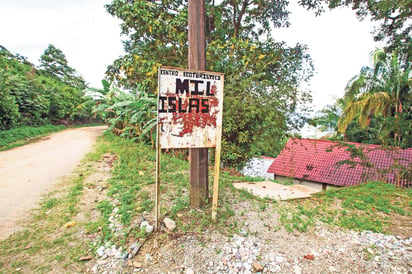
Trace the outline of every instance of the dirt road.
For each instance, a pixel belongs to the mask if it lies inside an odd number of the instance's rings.
[[[52,189],[53,185],[57,182],[60,177],[67,175],[79,164],[81,160],[90,150],[98,135],[102,133],[106,127],[105,126],[94,127],[71,129],[51,135],[42,139],[41,141],[3,152],[0,152],[0,241],[19,229],[15,222],[27,216],[30,210],[36,206],[43,195]]]

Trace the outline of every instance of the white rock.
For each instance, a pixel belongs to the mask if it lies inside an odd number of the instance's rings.
[[[151,233],[152,233],[154,229],[155,228],[146,221],[144,221],[140,224],[140,228],[145,230],[145,232],[150,234]]]
[[[230,246],[226,246],[225,245],[224,250],[226,254],[230,254],[232,252],[232,248],[231,250]]]
[[[124,258],[123,257],[123,252],[120,250],[119,250],[115,253],[114,254],[115,258],[120,259]]]
[[[329,266],[329,271],[332,272],[337,272],[337,269],[333,266]]]
[[[272,254],[269,255],[269,260],[270,262],[274,262],[275,260],[275,256]]]
[[[185,270],[185,274],[194,274],[194,271],[190,268],[186,268]]]
[[[294,268],[294,273],[297,274],[301,274],[302,272],[302,268],[296,265],[292,268]]]
[[[280,271],[281,269],[282,268],[278,265],[274,265],[270,267],[270,272],[274,273]]]
[[[105,247],[104,246],[100,246],[97,250],[97,255],[101,257],[106,253],[103,251],[105,251]]]
[[[164,218],[163,222],[167,230],[172,231],[174,231],[176,229],[176,225],[175,221],[172,220],[172,219],[165,217],[167,218]]]
[[[99,265],[104,265],[108,263],[108,261],[106,260],[97,260],[96,264],[97,263]]]

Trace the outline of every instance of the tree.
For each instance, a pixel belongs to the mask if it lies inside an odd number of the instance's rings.
[[[17,126],[21,115],[20,116],[18,105],[16,101],[16,97],[12,94],[11,85],[11,79],[13,78],[13,74],[10,67],[11,60],[9,59],[14,57],[4,46],[0,46],[0,108],[0,130],[6,130]]]
[[[319,128],[319,130],[326,132],[337,132],[337,128],[338,122],[344,108],[342,99],[337,99],[335,103],[332,105],[327,105],[313,118],[309,121],[310,126],[311,125]]]
[[[382,142],[396,146],[410,146],[410,139],[412,122],[411,97],[411,84],[412,80],[410,77],[411,69],[402,67],[396,51],[389,55],[380,50],[376,50],[373,55],[374,65],[372,68],[368,67],[364,67],[359,74],[350,81],[346,89],[343,101],[345,106],[343,114],[340,119],[338,124],[338,128],[341,133],[345,133],[349,124],[356,118],[361,128],[364,129],[369,126],[372,118],[381,120],[379,134]]]
[[[15,55],[0,45],[0,130],[5,130],[14,128],[19,126],[34,125],[38,125],[57,121],[62,119],[71,120],[80,120],[90,117],[91,107],[88,103],[92,99],[84,97],[84,92],[80,89],[69,85],[57,78],[46,74],[44,71],[41,72],[23,56],[16,54]]]
[[[40,68],[42,68],[47,75],[52,76],[62,81],[71,86],[78,88],[82,90],[87,87],[85,80],[81,76],[77,75],[76,70],[70,67],[64,53],[53,45],[50,43],[48,47],[40,57]]]
[[[387,46],[385,51],[388,53],[397,52],[400,56],[402,67],[409,67],[412,60],[412,37],[411,33],[412,27],[412,2],[409,0],[385,0],[381,1],[365,0],[320,0],[299,0],[300,4],[307,7],[307,8],[316,10],[317,15],[321,14],[324,10],[326,6],[332,9],[343,6],[348,6],[355,10],[358,17],[361,20],[369,16],[374,21],[380,22],[380,27],[374,33],[374,37],[375,41],[382,41],[386,42]]]
[[[256,1],[244,0],[242,1],[207,1],[207,69],[225,73],[225,91],[222,160],[227,165],[236,165],[256,153],[276,154],[280,149],[279,140],[285,138],[288,130],[301,127],[305,110],[299,114],[296,113],[300,106],[311,99],[308,91],[299,90],[300,84],[308,80],[313,70],[306,46],[298,44],[293,47],[288,47],[283,43],[275,41],[270,35],[272,28],[289,25],[288,20],[287,1]],[[107,77],[125,87],[136,87],[141,91],[155,94],[157,86],[157,68],[161,65],[187,67],[187,7],[184,0],[149,1],[139,0],[132,1],[114,0],[106,8],[110,14],[117,17],[123,21],[121,25],[123,34],[128,35],[128,40],[124,42],[126,55],[114,61],[107,71]]]

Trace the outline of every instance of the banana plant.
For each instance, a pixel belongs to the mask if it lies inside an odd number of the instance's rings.
[[[120,136],[131,139],[138,139],[153,146],[154,146],[154,137],[157,119],[156,98],[154,95],[150,96],[146,93],[142,91],[138,92],[130,91],[123,91],[106,82],[102,91],[102,93],[95,89],[92,91],[97,94],[96,98],[100,98],[96,104],[93,112],[100,115],[107,123],[112,132]]]

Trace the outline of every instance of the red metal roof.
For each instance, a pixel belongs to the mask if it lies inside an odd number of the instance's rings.
[[[411,185],[411,180],[401,176],[400,173],[410,173],[412,168],[412,148],[404,149],[385,149],[380,146],[355,143],[345,143],[355,148],[361,148],[365,157],[363,160],[358,157],[351,159],[348,146],[339,146],[338,142],[323,140],[290,138],[284,148],[268,169],[268,173],[273,173],[277,175],[288,177],[340,186],[346,186],[358,184],[365,181],[376,180],[384,181],[403,186]],[[402,168],[394,168],[395,165]],[[368,166],[364,165],[368,162]]]

